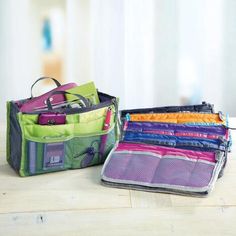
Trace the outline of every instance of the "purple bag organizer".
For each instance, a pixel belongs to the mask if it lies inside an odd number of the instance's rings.
[[[145,144],[141,144],[120,142],[113,150],[108,157],[102,169],[102,182],[107,185],[123,188],[129,188],[148,191],[159,192],[164,192],[182,194],[201,196],[207,195],[213,187],[216,181],[224,163],[225,155],[221,152],[211,152],[195,151]]]
[[[129,120],[129,114],[138,113],[159,113],[159,108],[128,110],[121,113],[121,117],[123,122],[123,130],[122,139],[110,153],[104,164],[101,175],[102,183],[107,186],[148,191],[157,192],[161,192],[195,196],[206,196],[213,188],[217,179],[223,175],[223,171],[227,161],[227,154],[231,145],[229,128],[223,125],[203,123],[183,124],[151,122],[133,122]],[[185,107],[173,107],[175,112],[182,112],[191,110],[193,106]],[[169,112],[170,108],[167,109],[161,108],[161,113]],[[214,112],[209,110],[209,114]]]

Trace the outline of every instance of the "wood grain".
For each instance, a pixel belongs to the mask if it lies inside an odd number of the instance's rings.
[[[19,177],[9,166],[6,162],[5,145],[5,125],[0,123],[0,160],[0,235],[75,235],[171,235],[236,235],[236,153],[236,132],[232,133],[234,145],[223,177],[218,180],[212,193],[206,198],[185,197],[171,194],[153,193],[104,187],[100,183],[100,176],[101,166],[94,167],[78,170],[72,170],[23,178]]]
[[[105,236],[136,235],[213,235],[235,235],[236,229],[235,219],[236,211],[236,207],[164,207],[166,208],[142,209],[135,208],[129,209],[120,208],[118,209],[110,209],[70,211],[52,211],[47,212],[43,211],[27,213],[16,213],[0,214],[0,235],[20,235],[24,236],[31,235],[99,235]]]

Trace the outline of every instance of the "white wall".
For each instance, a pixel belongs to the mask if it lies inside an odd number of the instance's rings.
[[[99,90],[121,97],[121,105],[124,105],[124,59],[124,0],[90,0],[90,25],[91,29],[90,33],[91,59],[91,79],[96,83]]]
[[[223,86],[223,102],[224,110],[228,112],[231,116],[236,116],[236,103],[235,105],[236,99],[236,13],[236,1],[232,0],[227,0],[226,2],[225,0],[222,8],[223,10],[223,26],[224,24],[223,32],[224,36],[223,41],[223,56],[222,60],[223,66],[222,80]]]
[[[68,81],[75,81],[79,84],[84,83],[89,80],[91,80],[91,62],[90,53],[91,49],[90,38],[90,0],[71,0],[66,2],[66,25],[67,29],[66,34],[66,79]]]
[[[176,22],[177,14],[174,0],[163,1],[145,0],[126,1],[114,0],[92,0],[90,5],[91,7],[91,42],[92,78],[98,85],[101,89],[121,97],[121,109],[128,108],[153,106],[177,103],[178,99],[178,93],[176,88],[177,80],[176,72],[177,68],[176,62],[177,58],[177,45],[175,41],[177,37]],[[171,91],[171,96],[166,96],[166,91]]]
[[[75,81],[80,84],[89,80],[94,80],[100,90],[121,97],[121,108],[125,108],[179,104],[181,96],[192,96],[194,102],[205,100],[216,104],[217,109],[227,111],[232,115],[236,116],[236,109],[234,104],[236,84],[235,74],[236,50],[235,42],[236,36],[235,18],[236,4],[234,0],[225,1],[221,0],[122,0],[65,0],[67,29],[66,56],[66,81]],[[0,82],[1,107],[0,120],[5,119],[5,100],[29,97],[29,87],[35,79],[41,76],[41,52],[40,9],[47,8],[48,1],[20,0],[0,0]],[[54,0],[53,3],[63,4],[64,0]],[[198,94],[195,98],[192,94]]]
[[[9,0],[0,0],[0,45],[1,49],[0,58],[0,83],[1,81],[0,92],[1,97],[0,102],[1,111],[0,114],[0,121],[5,121],[6,115],[5,105],[7,100],[12,100],[31,96],[30,93],[29,87],[32,83],[40,74],[40,51],[37,33],[34,29],[34,18],[31,11],[30,4],[30,0],[23,0],[19,1]]]
[[[192,103],[203,100],[216,104],[217,109],[222,109],[222,54],[222,0],[208,0],[210,1],[200,0],[196,1],[182,0],[178,0],[178,16],[179,38],[178,63],[179,91],[181,96],[189,97]]]
[[[153,85],[154,89],[155,100],[154,105],[157,106],[175,105],[179,105],[178,84],[178,44],[179,29],[178,20],[178,14],[177,1],[173,0],[167,0],[165,1],[159,0],[155,2],[154,12],[155,16],[154,21],[155,21],[154,42],[155,47],[154,50],[154,54],[155,58],[153,66],[155,82]]]
[[[155,26],[154,22],[155,18],[154,14],[155,6],[153,0],[139,0],[135,1],[125,1],[124,10],[125,8],[125,24],[124,31],[125,47],[124,45],[125,58],[124,62],[125,80],[124,88],[125,94],[121,99],[124,100],[124,108],[129,108],[153,106],[155,102],[155,93],[154,80],[155,82],[154,73],[154,69],[155,37],[154,33]]]

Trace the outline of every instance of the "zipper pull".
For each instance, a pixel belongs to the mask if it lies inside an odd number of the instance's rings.
[[[128,112],[126,115],[126,120],[127,122],[130,121],[130,114]]]

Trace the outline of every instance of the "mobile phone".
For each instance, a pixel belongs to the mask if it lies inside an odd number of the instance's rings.
[[[41,113],[39,116],[38,120],[38,124],[43,125],[56,125],[65,124],[66,122],[66,114],[64,113]]]

